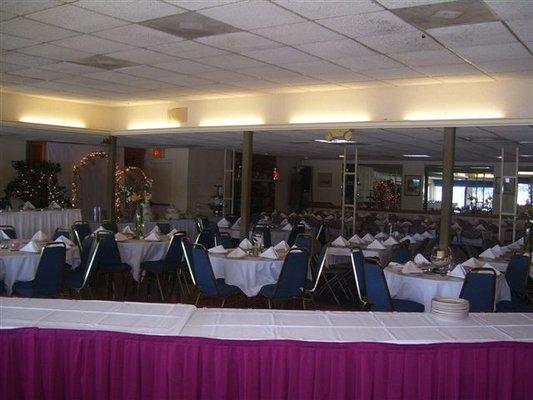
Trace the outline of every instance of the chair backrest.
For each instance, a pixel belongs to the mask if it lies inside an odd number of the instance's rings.
[[[516,254],[511,257],[505,275],[506,280],[509,285],[512,294],[516,296],[522,296],[526,293],[527,283],[529,273],[530,265],[530,258],[526,255]]]
[[[56,228],[52,236],[52,240],[56,240],[58,237],[63,236],[69,239],[70,239],[71,231],[70,229],[66,228]]]
[[[101,242],[100,243],[100,248],[97,260],[98,267],[104,267],[108,270],[113,270],[115,267],[120,268],[122,262],[120,254],[115,238],[115,234],[110,231],[98,231],[96,234],[97,241]]]
[[[372,311],[394,311],[394,309],[385,277],[382,269],[376,261],[369,259],[364,259],[363,265],[364,271],[364,280],[366,291],[366,299],[369,304]]]
[[[196,226],[197,233],[200,233],[204,228],[202,219],[198,217],[196,217],[195,219],[194,217],[195,228]]]
[[[327,256],[328,246],[324,245],[322,247],[318,257],[312,265],[312,276],[314,281],[313,288],[309,292],[314,292],[317,288],[327,260]]]
[[[412,260],[412,257],[410,252],[409,249],[403,246],[400,246],[395,249],[394,249],[392,254],[391,261],[404,264],[405,263]]]
[[[115,221],[107,220],[102,223],[102,227],[105,229],[114,233],[117,233],[118,231],[118,226],[116,222]]]
[[[201,292],[209,296],[218,296],[219,294],[216,283],[216,281],[208,254],[207,250],[200,244],[197,243],[193,245],[192,254],[193,263],[192,263],[194,274],[196,278],[196,284]]]
[[[84,238],[89,235],[91,234],[91,229],[89,223],[85,221],[75,221],[72,226],[72,230],[74,233],[74,239],[76,243],[80,248]]]
[[[97,267],[97,262],[100,252],[101,252],[100,241],[95,240],[94,237],[89,236],[84,239],[83,246],[85,247],[87,246],[88,251],[87,258],[84,269],[79,270],[83,277],[80,287],[74,289],[78,290],[82,289],[90,283],[93,277]]]
[[[296,224],[298,225],[294,225],[290,233],[288,238],[287,243],[289,246],[293,246],[295,243],[297,236],[302,233],[305,233],[305,226],[302,224]]]
[[[165,255],[163,264],[165,271],[177,271],[177,270],[183,259],[183,248],[181,244],[181,239],[186,237],[186,232],[181,231],[176,233],[171,237],[170,242]]]
[[[491,268],[474,268],[466,275],[459,298],[468,300],[470,304],[470,312],[493,312],[494,310],[496,276],[496,272]]]
[[[196,285],[196,279],[194,273],[193,263],[192,250],[193,246],[187,237],[181,237],[180,239],[183,251],[183,255],[185,259],[186,264],[189,271],[190,277],[194,285]]]
[[[42,296],[53,296],[59,294],[62,287],[65,267],[66,247],[64,243],[55,242],[46,244],[41,251],[41,255],[33,283],[33,294],[35,297]]]
[[[14,227],[15,226],[7,225],[0,225],[0,230],[1,230],[11,239],[15,239],[17,238],[16,231]]]
[[[234,247],[232,238],[231,237],[229,233],[225,232],[221,232],[216,235],[215,236],[215,245],[221,245],[226,249],[232,248]]]
[[[351,254],[351,260],[354,277],[359,298],[361,302],[366,303],[366,291],[364,269],[364,255],[362,249],[354,249]]]
[[[325,245],[327,242],[327,223],[322,223],[319,227],[316,234],[315,238],[321,245]]]
[[[313,240],[312,236],[308,234],[303,233],[296,236],[295,244],[297,247],[304,248],[310,253],[308,254],[312,254]]]
[[[88,266],[88,264],[89,260],[92,255],[92,250],[94,246],[95,241],[95,237],[90,235],[86,237],[83,240],[80,252],[80,265],[77,270],[84,271],[85,271]]]
[[[170,223],[164,222],[159,222],[155,224],[159,229],[161,233],[166,235],[167,234],[172,230],[171,227]]]
[[[230,215],[225,217],[228,222],[233,225],[233,224],[237,223],[236,222],[239,218],[239,216],[234,215]]]
[[[264,225],[255,225],[252,230],[252,238],[256,235],[261,235],[263,243],[264,248],[269,248],[271,245],[271,232],[269,227]]]
[[[274,298],[291,298],[299,295],[304,285],[307,273],[309,258],[309,254],[306,249],[300,248],[294,248],[288,252],[283,263],[274,293]]]
[[[209,230],[202,230],[197,237],[195,243],[203,245],[204,247],[209,248],[214,247],[215,243],[215,235],[213,231]]]

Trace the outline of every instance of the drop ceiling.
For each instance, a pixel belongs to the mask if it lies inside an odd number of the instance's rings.
[[[510,79],[533,76],[533,1],[472,0],[448,2],[439,0],[359,0],[355,1],[225,0],[122,0],[118,1],[86,0],[2,0],[0,4],[0,84],[4,90],[98,102],[167,101],[182,99],[222,98],[274,93],[286,93],[359,88]],[[111,72],[101,63],[85,63],[81,60],[100,60],[103,56],[119,60]]]

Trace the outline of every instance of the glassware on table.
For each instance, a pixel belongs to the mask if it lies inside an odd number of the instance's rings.
[[[435,246],[431,253],[430,260],[434,271],[440,274],[445,275],[454,268],[454,262],[452,252],[450,248],[446,250],[442,250],[437,246]]]

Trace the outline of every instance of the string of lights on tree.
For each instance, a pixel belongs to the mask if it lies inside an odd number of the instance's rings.
[[[373,187],[375,203],[378,208],[385,208],[396,207],[399,201],[399,193],[397,188],[395,184],[390,180],[379,180],[374,182]]]

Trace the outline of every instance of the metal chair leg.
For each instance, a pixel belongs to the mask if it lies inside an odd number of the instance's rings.
[[[226,300],[227,299],[223,298],[221,304],[221,308],[225,308],[224,307]]]
[[[160,274],[156,274],[156,279],[159,291],[160,297],[161,297],[161,301],[164,302],[164,296],[160,279]]]
[[[200,298],[201,294],[201,293],[200,291],[196,297],[195,303],[194,303],[196,307],[198,304],[198,302]]]

